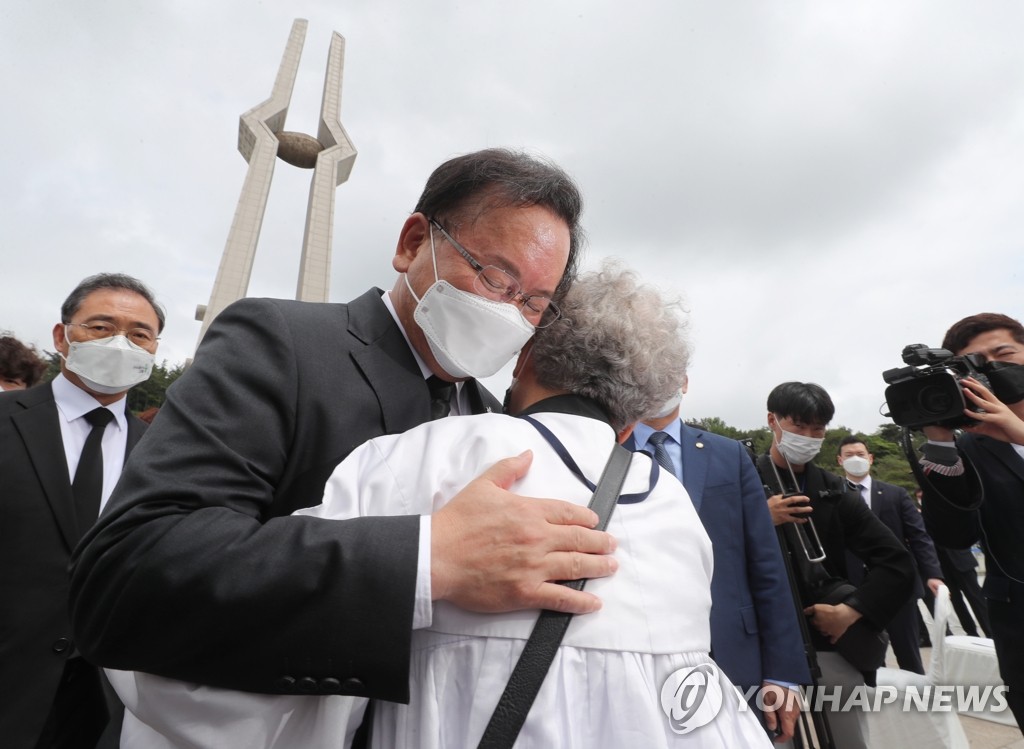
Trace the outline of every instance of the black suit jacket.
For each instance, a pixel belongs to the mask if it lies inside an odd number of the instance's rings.
[[[873,478],[871,485],[871,510],[892,532],[910,552],[916,568],[914,594],[918,598],[924,595],[922,579],[941,578],[943,577],[933,542],[925,529],[923,518],[905,489]]]
[[[847,552],[851,553],[868,568],[855,593],[844,602],[859,611],[874,628],[882,630],[905,603],[911,594],[916,576],[910,554],[893,534],[868,508],[858,493],[849,491],[845,480],[810,463],[805,468],[805,486],[802,492],[808,496],[813,511],[811,515],[827,556],[823,564],[831,576],[848,579]],[[762,456],[758,464],[762,478],[770,487],[776,487],[770,469],[765,470],[767,456]],[[812,626],[811,633],[815,647],[820,650],[835,650]],[[802,590],[805,605],[813,603]],[[785,480],[789,480],[787,472],[780,471]]]
[[[1009,600],[1011,587],[1017,588],[1017,596],[1024,595],[1024,583],[1014,582],[1024,580],[1024,509],[1024,461],[1009,443],[983,436],[964,434],[957,438],[957,446],[965,463],[965,473],[958,477],[948,477],[932,472],[922,484],[923,493],[922,510],[927,529],[937,543],[952,549],[967,549],[980,539],[986,558],[986,579],[983,587],[987,597],[997,600]]]
[[[371,438],[408,429],[429,420],[429,391],[405,339],[375,288],[347,305],[246,299],[229,306],[210,327],[190,369],[170,388],[158,419],[129,462],[107,512],[79,550],[72,577],[72,618],[82,650],[104,666],[144,671],[203,684],[267,693],[343,693],[400,701],[408,698],[408,664],[420,522],[418,517],[359,518],[342,522],[286,515],[320,502],[329,473],[352,449]],[[467,381],[475,411],[501,408],[494,398]]]
[[[66,458],[51,383],[25,390],[0,394],[0,607],[0,742],[6,747],[34,747],[56,693],[66,659],[75,651],[68,611],[69,584],[67,569],[73,549],[84,531],[77,526]],[[131,451],[147,426],[140,419],[128,417],[127,450]]]

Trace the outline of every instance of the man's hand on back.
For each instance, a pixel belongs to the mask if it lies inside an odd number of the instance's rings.
[[[582,614],[599,610],[601,601],[587,591],[576,591],[551,581],[604,577],[613,574],[619,565],[611,554],[617,545],[610,534],[592,529],[598,518],[589,508],[559,500],[521,497],[506,490],[527,472],[533,457],[528,450],[519,456],[503,459],[472,481],[432,518],[431,539],[431,593],[435,600],[447,600],[469,611],[494,612],[539,608]]]

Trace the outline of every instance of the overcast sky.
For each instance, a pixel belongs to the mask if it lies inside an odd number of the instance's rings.
[[[168,309],[168,323],[158,356],[174,365],[192,355],[199,329],[194,307],[208,300],[247,165],[237,150],[238,116],[269,96],[293,18],[311,21],[286,129],[315,134],[323,72],[332,30],[347,38],[341,120],[359,152],[350,180],[337,189],[331,300],[346,301],[373,285],[390,288],[396,278],[390,263],[399,230],[432,168],[453,155],[489,146],[524,148],[552,158],[578,179],[586,199],[587,268],[612,254],[688,302],[694,349],[685,417],[719,416],[738,428],[764,425],[766,394],[778,382],[794,379],[823,384],[837,404],[834,424],[871,432],[882,422],[883,370],[899,365],[902,346],[920,341],[937,347],[948,325],[968,314],[996,310],[1021,319],[1024,212],[1024,5],[1016,2],[604,2],[600,0],[259,2],[6,0],[0,7],[0,254],[0,328],[49,350],[60,303],[79,280],[95,271],[129,272],[148,283]],[[249,295],[294,297],[310,172],[278,162]],[[507,371],[487,382],[500,398]]]

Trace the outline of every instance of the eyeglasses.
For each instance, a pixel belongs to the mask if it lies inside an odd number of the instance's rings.
[[[138,327],[126,329],[119,329],[114,323],[100,321],[85,323],[77,323],[65,322],[64,325],[81,328],[84,332],[85,337],[89,340],[94,340],[112,337],[119,333],[124,333],[132,343],[144,348],[152,346],[159,338],[150,329]]]
[[[493,300],[518,305],[523,315],[531,320],[532,324],[538,328],[547,327],[560,316],[560,308],[547,296],[523,294],[520,282],[508,272],[491,265],[484,266],[472,257],[469,252],[444,229],[436,219],[430,218],[430,222],[477,273],[474,283],[474,288],[480,295]]]

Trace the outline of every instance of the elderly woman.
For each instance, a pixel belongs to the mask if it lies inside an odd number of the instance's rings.
[[[431,513],[446,504],[466,482],[499,460],[528,448],[533,464],[513,485],[516,493],[588,503],[614,445],[628,437],[635,423],[668,401],[685,377],[687,354],[679,308],[626,272],[611,268],[579,278],[561,304],[561,319],[538,331],[518,359],[508,401],[512,415],[490,414],[436,420],[405,433],[374,439],[355,451],[332,473],[322,505],[298,512],[314,522],[365,515]],[[617,538],[618,572],[611,578],[589,581],[587,589],[602,599],[601,611],[573,619],[517,741],[519,747],[736,747],[771,746],[758,721],[708,655],[712,546],[682,486],[641,452],[634,455],[608,530]],[[476,747],[537,617],[536,611],[480,615],[437,601],[429,628],[413,631],[409,704],[376,703],[371,743],[378,747]],[[200,687],[176,694],[154,677],[140,675],[164,711],[183,711],[158,725],[140,726],[135,719],[139,695],[128,693],[125,729],[146,746],[346,746],[364,706],[355,698],[247,696]],[[191,733],[187,742],[161,744],[148,730]],[[219,711],[205,719],[210,734],[197,734],[211,705]]]

